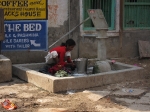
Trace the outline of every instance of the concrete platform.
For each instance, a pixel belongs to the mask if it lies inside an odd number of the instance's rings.
[[[104,85],[121,82],[126,81],[135,80],[139,79],[144,78],[143,72],[143,68],[117,62],[115,64],[111,64],[112,70],[113,71],[94,74],[90,74],[82,76],[78,76],[62,77],[56,77],[38,72],[39,69],[43,67],[45,63],[41,63],[23,64],[19,64],[13,65],[13,75],[17,76],[21,79],[31,83],[50,92],[58,92],[70,90],[75,90],[82,89],[99,86]],[[109,59],[108,61],[110,62]]]
[[[12,65],[11,60],[4,56],[5,55],[0,55],[0,82],[4,82],[9,81],[12,79]]]

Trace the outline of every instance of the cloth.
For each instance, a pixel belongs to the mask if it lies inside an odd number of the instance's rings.
[[[71,58],[71,51],[67,51],[65,54],[66,59],[68,63],[72,63]]]
[[[45,56],[46,63],[48,64],[55,63],[53,59],[54,57],[55,59],[58,55],[59,54],[55,51],[51,51],[53,52],[48,52],[47,56]]]
[[[71,51],[66,51],[66,47],[64,46],[59,46],[57,47],[56,47],[49,51],[46,57],[45,58],[47,64],[55,63],[54,62],[53,58],[56,58],[58,56],[59,61],[58,64],[63,65],[65,65],[66,64],[65,59],[66,59],[68,63],[69,63],[73,62],[71,60]]]
[[[69,51],[68,50],[65,54],[66,58],[67,56],[71,57],[71,52]]]
[[[55,75],[57,77],[64,77],[68,76],[68,73],[67,72],[63,70],[60,70],[56,72]]]
[[[55,65],[53,64],[48,64],[44,65],[40,70],[39,68],[39,72],[46,74],[51,74],[47,71],[53,66]]]
[[[56,75],[54,74],[61,70],[66,72],[68,74],[72,74],[72,71],[76,70],[75,69],[75,67],[69,67],[61,66],[61,67],[58,65],[56,65],[48,69],[48,72],[52,74],[52,75]]]
[[[52,74],[53,75],[58,71],[62,69],[64,66],[65,65],[59,65],[57,64],[52,67],[48,69],[48,72]]]

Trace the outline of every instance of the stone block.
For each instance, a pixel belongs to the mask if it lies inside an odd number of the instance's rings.
[[[9,59],[6,57],[2,55],[0,55],[0,82],[4,82],[9,81],[12,79],[12,63],[11,63],[10,59]]]

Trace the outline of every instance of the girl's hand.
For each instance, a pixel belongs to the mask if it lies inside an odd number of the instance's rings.
[[[62,68],[62,65],[58,65],[59,68]]]

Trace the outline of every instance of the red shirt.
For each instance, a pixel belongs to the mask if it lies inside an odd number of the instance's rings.
[[[65,59],[65,54],[67,51],[65,46],[60,46],[56,47],[50,50],[50,52],[55,51],[59,54],[58,55],[59,60],[58,64],[65,65],[66,63],[64,59]],[[71,62],[71,61],[70,57],[68,60],[67,58],[67,62]]]

